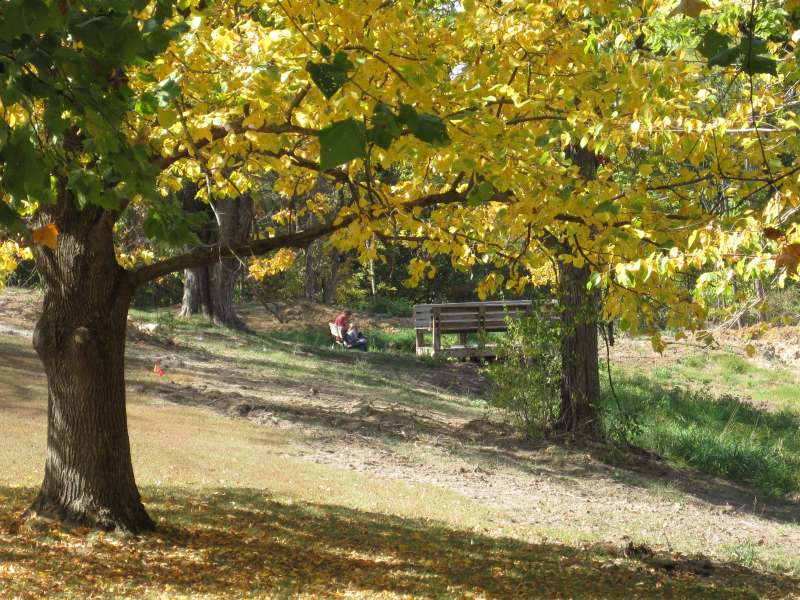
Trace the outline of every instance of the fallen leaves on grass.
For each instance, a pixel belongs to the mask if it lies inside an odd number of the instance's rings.
[[[150,490],[145,496],[152,513],[161,524],[158,533],[136,539],[33,521],[19,525],[18,517],[34,490],[0,487],[0,590],[12,597],[174,597],[411,598],[601,598],[706,597],[731,598],[789,598],[799,581],[732,565],[718,565],[706,575],[678,567],[669,571],[630,559],[601,546],[574,547],[548,543],[533,544],[445,528],[432,523],[324,505],[274,501],[259,490]]]

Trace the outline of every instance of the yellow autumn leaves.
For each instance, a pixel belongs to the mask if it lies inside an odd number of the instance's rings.
[[[740,35],[733,17],[716,18],[731,6],[697,0],[648,1],[634,5],[599,0],[550,2],[474,0],[436,12],[411,1],[351,0],[332,2],[219,0],[190,19],[190,30],[157,60],[130,75],[138,90],[169,80],[181,87],[175,103],[149,116],[130,115],[130,136],[147,141],[166,166],[159,176],[164,196],[180,189],[185,179],[199,183],[200,195],[233,196],[247,192],[269,172],[277,176],[275,191],[293,197],[315,186],[320,155],[319,130],[349,118],[368,129],[380,102],[396,115],[404,105],[445,123],[450,144],[434,146],[405,131],[387,148],[372,144],[366,159],[356,157],[330,174],[349,195],[338,217],[357,217],[333,239],[341,248],[357,250],[365,259],[375,259],[374,238],[409,239],[420,256],[410,265],[409,284],[431,275],[430,256],[445,255],[458,267],[515,265],[507,281],[494,272],[481,286],[481,293],[521,289],[527,282],[547,280],[552,260],[590,263],[617,302],[609,302],[609,312],[628,317],[636,311],[642,293],[670,305],[688,295],[671,279],[683,270],[716,267],[727,259],[750,260],[748,274],[773,268],[757,237],[742,232],[760,229],[736,219],[718,218],[722,208],[758,192],[764,166],[779,173],[781,153],[800,151],[795,140],[798,118],[782,83],[790,81],[795,59],[788,54],[773,76],[757,72],[746,79],[739,68],[713,70],[695,51],[702,32],[689,19],[731,35]],[[310,77],[308,63],[320,63],[341,52],[352,65],[335,93],[327,99]],[[797,178],[782,178],[769,213],[748,215],[758,223],[772,222],[796,200]],[[595,153],[597,177],[587,182],[567,154],[575,146]],[[406,208],[411,201],[450,191],[471,199],[442,206]],[[289,252],[253,264],[255,278],[278,272],[294,260]],[[334,208],[310,194],[299,207],[323,216]],[[552,257],[539,242],[550,235],[566,250]],[[45,231],[40,243],[51,246],[56,238]],[[777,44],[766,42],[765,52],[778,52]]]
[[[267,277],[273,276],[285,271],[290,268],[296,259],[296,255],[295,251],[288,249],[280,249],[273,256],[266,258],[260,258],[251,260],[249,267],[249,275],[253,278],[259,281]]]
[[[6,279],[11,272],[12,274],[17,267],[19,260],[30,260],[32,256],[30,248],[22,246],[16,242],[8,240],[0,243],[0,289],[4,287]]]

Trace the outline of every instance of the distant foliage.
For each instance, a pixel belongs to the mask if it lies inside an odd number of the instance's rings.
[[[360,299],[356,304],[357,308],[371,311],[372,312],[398,317],[411,317],[413,313],[413,308],[414,304],[408,299],[400,297],[399,298],[377,295],[374,297],[368,297]]]
[[[560,352],[560,330],[550,321],[535,315],[516,321],[510,321],[508,333],[498,340],[498,351],[497,360],[486,368],[486,373],[493,385],[490,404],[504,412],[531,438],[538,438],[545,434],[553,424],[558,414],[560,395],[561,369]]]

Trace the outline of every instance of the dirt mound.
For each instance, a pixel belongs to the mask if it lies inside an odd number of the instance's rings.
[[[254,303],[238,306],[237,310],[252,329],[259,331],[293,331],[306,328],[319,328],[327,331],[327,324],[333,321],[345,308],[302,301],[290,304],[276,304],[271,306],[272,313],[259,304]],[[34,325],[41,309],[41,291],[8,287],[0,290],[0,316],[4,325],[28,329]],[[376,329],[392,333],[413,326],[413,319],[387,316],[353,309],[353,319],[360,328],[365,330]],[[136,326],[137,330],[130,333],[135,341],[143,336],[149,338],[156,332],[146,330],[146,324]],[[177,313],[179,306],[169,308]]]
[[[776,326],[757,325],[729,332],[743,343],[752,343],[759,354],[769,361],[778,362],[793,366],[800,366],[800,326]]]
[[[248,326],[259,331],[284,331],[308,328],[320,328],[326,330],[328,326],[345,308],[325,305],[304,301],[299,301],[291,304],[278,304],[273,306],[273,315],[260,305],[249,304],[238,309]],[[362,330],[378,329],[388,332],[395,332],[401,329],[412,327],[414,321],[410,318],[403,318],[372,314],[362,311],[351,309],[353,313],[352,319]]]

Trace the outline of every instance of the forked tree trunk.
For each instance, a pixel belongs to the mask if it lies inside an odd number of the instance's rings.
[[[599,298],[596,290],[588,291],[587,286],[591,273],[587,265],[578,268],[570,264],[559,263],[559,301],[562,332],[561,349],[562,375],[560,412],[556,425],[557,430],[588,438],[598,437],[601,433],[601,425],[599,405],[600,395],[598,353],[598,318]]]
[[[126,321],[133,286],[127,274],[117,265],[112,240],[113,219],[90,207],[59,218],[60,233],[56,251],[38,246],[35,261],[44,286],[43,311],[35,329],[34,344],[44,366],[48,385],[48,431],[44,480],[40,491],[28,513],[86,526],[139,532],[154,529],[154,524],[144,509],[134,478],[127,428],[124,376]]]
[[[180,314],[184,317],[201,314],[216,324],[235,329],[244,329],[245,325],[235,311],[233,302],[235,282],[243,267],[242,263],[236,259],[227,259],[208,266],[185,271],[184,294]],[[253,203],[251,197],[244,197],[215,201],[216,214],[220,216],[218,225],[214,216],[209,226],[200,232],[201,241],[208,244],[219,242],[223,245],[233,245],[245,242],[249,238],[253,213]]]

